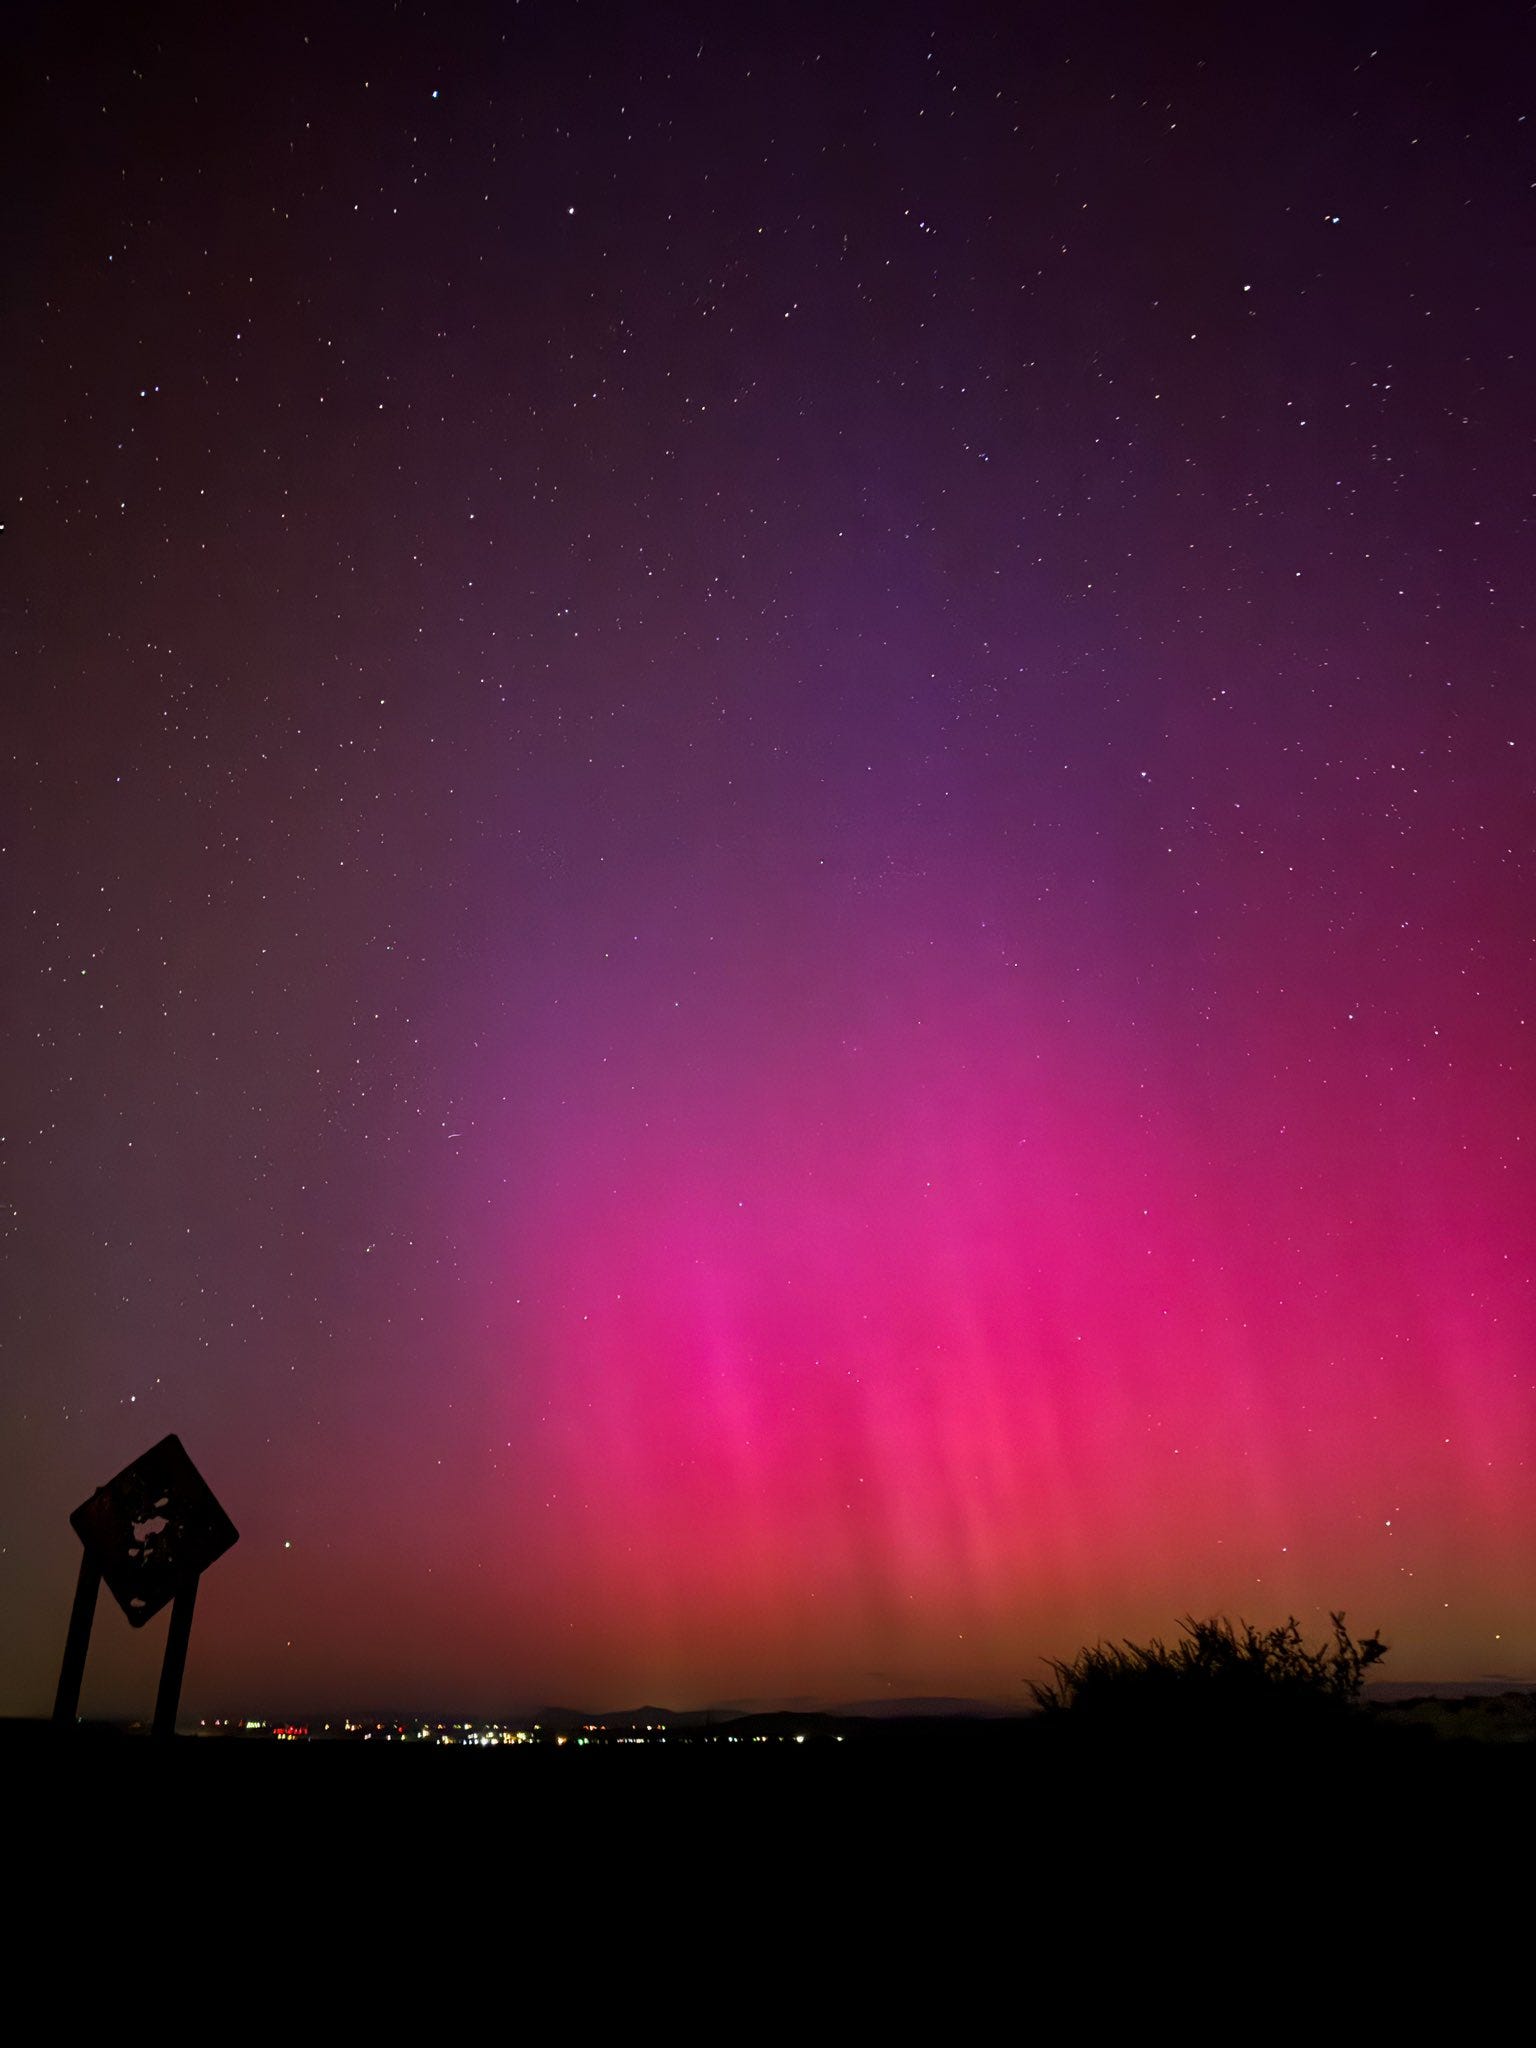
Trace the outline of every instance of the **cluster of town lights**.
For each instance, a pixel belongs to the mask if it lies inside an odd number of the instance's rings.
[[[199,1722],[201,1734],[253,1738],[287,1742],[341,1740],[381,1741],[447,1746],[491,1747],[537,1745],[560,1747],[632,1746],[671,1741],[747,1746],[787,1742],[802,1745],[808,1740],[804,1733],[734,1734],[727,1729],[678,1729],[661,1722],[640,1726],[587,1723],[579,1730],[554,1730],[537,1723],[522,1727],[499,1723],[366,1721],[347,1717],[335,1722],[277,1723],[254,1718],[232,1717]]]

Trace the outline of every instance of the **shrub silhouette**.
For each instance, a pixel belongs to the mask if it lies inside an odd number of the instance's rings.
[[[1332,1614],[1332,1640],[1309,1649],[1295,1618],[1267,1630],[1219,1616],[1200,1621],[1188,1615],[1178,1623],[1182,1637],[1174,1642],[1098,1644],[1083,1648],[1070,1660],[1047,1660],[1053,1678],[1029,1685],[1035,1704],[1049,1717],[1069,1717],[1073,1725],[1156,1730],[1276,1727],[1321,1729],[1336,1726],[1358,1704],[1366,1671],[1385,1657],[1387,1646],[1375,1635],[1356,1643],[1341,1612]]]

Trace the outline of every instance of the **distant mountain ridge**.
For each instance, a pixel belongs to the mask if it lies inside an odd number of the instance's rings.
[[[592,1711],[552,1705],[537,1710],[532,1718],[542,1727],[567,1732],[591,1726],[606,1728],[664,1727],[690,1730],[789,1713],[831,1719],[881,1720],[957,1718],[983,1720],[1007,1718],[1014,1709],[968,1697],[918,1696],[828,1704],[820,1702],[731,1702],[700,1709],[677,1710],[653,1704],[617,1710]]]
[[[964,1697],[938,1696],[916,1696],[900,1698],[880,1698],[836,1705],[827,1709],[831,1715],[869,1719],[957,1718],[990,1720],[1010,1718],[1029,1709],[1023,1701],[1016,1707]]]
[[[272,1713],[263,1721],[303,1723],[317,1728],[344,1722],[412,1727],[469,1723],[542,1728],[559,1732],[575,1732],[589,1725],[607,1728],[676,1728],[680,1733],[779,1716],[870,1722],[961,1720],[988,1724],[1029,1715],[1032,1703],[1021,1701],[1017,1706],[963,1696],[903,1696],[828,1703],[820,1698],[790,1696],[778,1699],[730,1700],[695,1709],[680,1710],[652,1703],[622,1709],[592,1710],[552,1704],[537,1708],[466,1711],[378,1708]],[[1363,1695],[1367,1705],[1392,1706],[1418,1699],[1462,1700],[1536,1693],[1536,1678],[1495,1675],[1465,1680],[1386,1680],[1370,1682]],[[227,1716],[234,1726],[244,1721],[245,1714]]]

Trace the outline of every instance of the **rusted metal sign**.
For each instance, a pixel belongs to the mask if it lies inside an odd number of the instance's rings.
[[[238,1532],[177,1438],[169,1434],[90,1497],[69,1517],[83,1550],[54,1710],[55,1723],[74,1725],[98,1591],[103,1579],[134,1627],[141,1626],[169,1603],[173,1603],[152,1731],[162,1738],[173,1734],[200,1574],[238,1541]]]
[[[169,1434],[74,1510],[69,1519],[105,1584],[135,1627],[141,1626],[238,1540],[238,1532],[177,1438]]]

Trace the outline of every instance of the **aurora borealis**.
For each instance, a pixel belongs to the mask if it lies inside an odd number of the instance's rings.
[[[67,1512],[143,1447],[177,1430],[242,1531],[201,1606],[185,1696],[190,1711],[952,1695],[1018,1701],[1042,1657],[1207,1610],[1381,1629],[1396,1679],[1536,1678],[1532,976],[1532,25],[1515,10],[1089,8],[614,8],[540,4],[303,15],[163,9],[83,35],[72,9],[30,9],[11,76],[6,511],[6,948],[5,1711],[40,1712],[51,1691],[76,1559]],[[99,1624],[86,1707],[132,1708],[157,1649]]]

